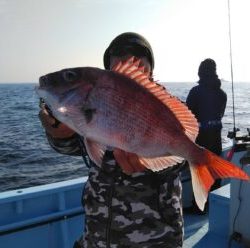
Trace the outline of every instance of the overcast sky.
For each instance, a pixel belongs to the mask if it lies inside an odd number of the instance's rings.
[[[93,66],[103,68],[102,57],[104,51],[114,37],[123,32],[129,31],[138,32],[147,38],[153,48],[155,55],[155,79],[164,82],[175,82],[198,81],[197,72],[200,62],[207,57],[213,58],[217,63],[219,77],[230,81],[230,72],[228,22],[228,0],[0,0],[0,28],[1,32],[0,45],[0,82],[37,82],[40,75],[68,67],[85,66]],[[234,81],[250,81],[249,59],[250,55],[250,36],[249,32],[250,16],[250,0],[231,0],[231,11]]]

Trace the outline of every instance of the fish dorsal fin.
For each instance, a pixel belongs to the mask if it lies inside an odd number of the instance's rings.
[[[134,57],[130,57],[129,59],[124,62],[120,62],[115,65],[112,69],[114,71],[122,74],[132,79],[145,88],[150,92],[164,104],[168,107],[180,122],[184,129],[187,136],[193,141],[195,141],[199,130],[198,123],[195,117],[185,104],[182,103],[178,98],[171,95],[165,88],[154,81],[151,81],[149,77],[149,73],[145,71],[145,67],[139,67],[141,60]]]

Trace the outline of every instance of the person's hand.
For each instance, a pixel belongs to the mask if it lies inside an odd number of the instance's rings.
[[[68,138],[72,136],[75,132],[67,126],[65,124],[61,123],[55,127],[55,124],[57,121],[53,116],[49,114],[45,108],[42,108],[39,113],[39,118],[43,126],[48,134],[54,138]]]
[[[132,173],[145,171],[146,169],[139,160],[138,156],[136,154],[132,153],[126,152],[117,148],[115,148],[113,152],[115,158],[117,162],[122,169],[125,174],[131,175]]]

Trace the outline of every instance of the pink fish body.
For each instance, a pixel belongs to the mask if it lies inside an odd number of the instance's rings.
[[[176,98],[172,96],[161,86],[149,79],[143,68],[138,68],[139,62],[131,58],[127,61],[116,65],[113,71],[107,71],[96,68],[88,67],[68,69],[46,75],[40,79],[40,86],[37,90],[38,95],[43,98],[51,109],[56,118],[67,125],[85,138],[85,145],[91,157],[97,164],[101,165],[102,157],[107,147],[112,147],[136,154],[142,165],[154,171],[158,171],[173,165],[186,159],[189,163],[191,171],[195,198],[199,207],[203,210],[207,197],[208,191],[216,178],[233,177],[248,180],[248,175],[237,167],[194,143],[198,133],[198,123],[189,109]]]

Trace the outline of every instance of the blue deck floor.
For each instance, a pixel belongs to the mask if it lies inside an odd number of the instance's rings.
[[[245,247],[233,241],[229,244],[229,225],[230,193],[230,185],[228,184],[210,193],[209,200],[209,214],[204,215],[192,214],[188,214],[184,212],[184,234],[185,232],[184,241],[184,248],[236,248]]]
[[[67,248],[72,247],[73,242],[81,235],[83,219],[83,214],[80,200],[84,179],[80,178],[64,182],[30,188],[16,191],[12,191],[0,193],[0,248],[9,248],[20,247],[33,248],[34,242],[37,248]],[[203,215],[184,213],[184,231],[185,235],[183,248],[190,248],[194,247],[199,248],[224,248],[228,247],[229,206],[230,194],[229,186],[225,186],[210,195],[209,214]],[[233,244],[231,248],[241,247]]]
[[[199,243],[200,240],[205,236],[208,231],[208,214],[204,215],[190,214],[185,214],[184,212],[184,247],[189,248],[195,246],[193,245]]]
[[[227,239],[210,231],[209,230],[209,225],[208,214],[204,215],[195,215],[188,214],[184,215],[184,222],[185,220],[184,229],[185,234],[184,241],[184,248],[227,248],[229,244]],[[232,245],[231,247],[240,247],[233,244]]]

